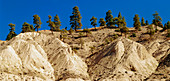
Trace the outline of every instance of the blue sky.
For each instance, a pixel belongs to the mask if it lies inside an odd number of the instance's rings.
[[[48,19],[48,15],[55,16],[57,13],[62,23],[60,24],[62,24],[61,28],[65,28],[66,27],[70,28],[70,26],[69,22],[72,11],[73,6],[77,6],[79,7],[82,18],[82,22],[83,26],[82,28],[89,27],[91,27],[89,19],[93,16],[97,17],[99,22],[100,17],[101,18],[105,18],[107,10],[111,10],[114,17],[118,16],[118,13],[121,12],[122,16],[124,16],[126,20],[128,28],[133,26],[133,18],[135,14],[138,14],[141,20],[141,17],[144,17],[144,19],[149,21],[149,23],[151,23],[153,18],[152,14],[156,11],[159,13],[163,20],[163,24],[168,21],[170,20],[170,9],[169,5],[170,1],[168,0],[119,0],[0,0],[0,40],[5,40],[7,35],[9,32],[9,28],[8,23],[12,23],[16,24],[16,32],[18,35],[21,31],[22,25],[24,22],[28,22],[29,24],[33,24],[33,15],[37,13],[40,17],[43,24],[40,30],[49,29],[48,25],[46,22]]]

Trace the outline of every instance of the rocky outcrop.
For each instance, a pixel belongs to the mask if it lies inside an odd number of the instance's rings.
[[[108,80],[122,81],[141,80],[145,79],[146,78],[154,72],[158,65],[158,63],[154,57],[150,54],[148,52],[144,46],[140,44],[125,38],[120,38],[113,43],[107,48],[102,51],[98,54],[93,57],[91,57],[91,59],[94,58],[92,61],[92,63],[90,65],[89,71],[88,71],[91,77],[91,79],[96,80],[103,80],[110,81]]]
[[[0,77],[1,80],[7,80],[7,76],[12,76],[17,77],[19,78],[15,78],[11,77],[12,79],[21,80],[25,79],[29,80],[31,80],[27,78],[30,77],[39,80],[44,80],[48,81],[53,80],[60,80],[70,78],[75,78],[77,77],[81,79],[88,79],[87,66],[71,49],[67,44],[65,44],[58,39],[52,36],[41,34],[43,33],[30,32],[32,33],[22,33],[4,44],[0,47],[0,73],[5,75],[1,77],[3,78]]]
[[[151,42],[146,46],[148,51],[150,51],[148,52],[154,56],[152,57],[155,57],[158,62],[162,62],[160,61],[164,60],[164,57],[165,59],[168,55],[169,53],[170,55],[170,40],[165,40],[167,41],[161,40],[157,40],[159,39],[156,40]]]
[[[111,43],[105,46],[104,44],[100,51],[96,50],[91,54],[89,46],[99,44],[94,42],[85,42],[84,49],[83,47],[83,52],[79,51],[83,54],[85,51],[88,57],[83,59],[86,63],[78,56],[73,52],[71,48],[68,44],[64,43],[57,38],[56,35],[53,35],[46,33],[27,32],[29,33],[22,33],[8,41],[0,44],[0,80],[5,81],[10,80],[25,81],[23,80],[32,81],[52,81],[56,80],[67,81],[96,81],[94,80],[101,81],[130,81],[135,80],[133,81],[147,80],[152,74],[154,78],[158,74],[154,73],[158,66],[162,68],[161,64],[165,62],[169,64],[169,60],[170,48],[170,41],[158,40],[153,41],[149,43],[145,47],[138,43],[129,39],[123,38],[119,38]],[[168,70],[165,72],[169,71],[169,66],[166,66]],[[165,69],[160,69],[161,72]],[[86,44],[89,43],[90,45]],[[87,67],[86,62],[88,65]],[[165,75],[168,76],[170,75]]]

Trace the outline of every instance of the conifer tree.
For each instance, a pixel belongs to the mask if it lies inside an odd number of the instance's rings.
[[[30,29],[33,31],[35,31],[34,26],[32,25],[30,25]]]
[[[42,27],[41,26],[42,23],[39,16],[37,14],[32,16],[34,17],[33,21],[34,25],[35,23],[35,30],[36,28],[38,33],[38,29]]]
[[[126,37],[126,36],[129,30],[126,26],[122,27],[120,29],[121,34],[124,33],[125,35],[125,39]]]
[[[167,24],[167,29],[170,29],[170,21],[168,21]]]
[[[104,18],[100,18],[100,22],[99,20],[100,26],[105,26],[106,24],[106,20],[105,22]]]
[[[144,18],[142,16],[141,25],[144,26],[146,25],[145,22]]]
[[[30,23],[24,22],[22,26],[22,30],[21,33],[28,32],[30,32],[35,31],[33,25],[28,24]]]
[[[53,35],[53,31],[56,30],[56,26],[54,22],[52,20],[51,22],[52,18],[50,14],[48,17],[50,19],[46,22],[50,24],[47,25],[49,26],[52,33]]]
[[[60,29],[61,23],[58,15],[57,15],[55,16],[54,17],[54,22],[56,30],[57,31],[61,30]]]
[[[10,23],[8,26],[10,26],[10,32],[7,36],[6,40],[9,40],[18,35],[14,32],[15,30],[15,24]]]
[[[148,26],[148,31],[147,31],[150,36],[150,40],[152,37],[155,33],[155,31],[152,25],[152,24]]]
[[[97,20],[97,18],[93,16],[90,20],[91,21],[91,25],[95,27],[96,30]]]
[[[149,25],[148,20],[146,20],[145,24],[148,25]]]
[[[119,11],[118,17],[121,21],[122,19],[122,17],[120,12]]]
[[[167,23],[165,23],[163,29],[163,31],[167,29]]]
[[[126,26],[126,22],[125,17],[123,17],[122,22],[123,26],[127,27]]]
[[[111,11],[110,9],[107,13],[106,11],[106,17],[105,18],[107,26],[110,27],[114,25],[114,23],[113,16]]]
[[[78,7],[76,5],[73,9],[73,10],[72,14],[74,15],[70,16],[70,23],[72,28],[75,29],[76,32],[79,27],[81,30],[82,25],[81,20],[82,18]]]
[[[116,17],[115,16],[114,20],[117,25],[119,28],[123,26],[123,23],[122,25],[123,21],[121,17],[121,19]]]
[[[140,30],[141,24],[139,20],[140,19],[136,13],[134,19],[133,17],[134,24],[133,24],[135,28],[137,31]]]
[[[150,39],[155,33],[155,31],[152,25],[152,24],[148,26],[148,34],[150,35]]]
[[[153,13],[153,18],[154,18],[152,22],[152,24],[156,25],[156,32],[157,30],[157,26],[162,26],[162,18],[160,17],[158,12],[156,10],[154,14]]]
[[[122,16],[120,12],[119,11],[118,17],[115,17],[114,19],[115,25],[116,23],[118,27],[121,27],[126,26],[125,18],[123,17]]]

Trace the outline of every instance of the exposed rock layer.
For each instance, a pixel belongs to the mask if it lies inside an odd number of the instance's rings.
[[[158,69],[158,64],[164,62],[164,61],[170,53],[170,41],[156,40],[149,43],[145,47],[138,43],[128,39],[124,38],[119,38],[113,42],[106,46],[101,50],[96,53],[91,55],[86,59],[86,63],[82,61],[82,59],[73,52],[70,46],[64,43],[57,38],[53,35],[33,32],[28,33],[22,33],[10,40],[0,45],[0,80],[4,81],[9,80],[16,80],[21,81],[25,80],[32,81],[52,81],[56,80],[67,81],[92,81],[96,80],[111,81],[118,81],[145,80],[152,74],[154,74],[156,69]],[[80,50],[86,50],[86,53],[90,53],[89,46],[85,46],[86,48]]]
[[[67,44],[65,44],[58,39],[54,37],[45,35],[40,33],[34,33],[23,33],[17,36],[1,46],[0,49],[0,72],[4,74],[8,73],[9,74],[13,74],[15,77],[15,75],[20,78],[17,79],[20,80],[21,76],[18,75],[25,75],[29,76],[33,78],[34,77],[40,78],[40,79],[49,81],[52,80],[57,80],[61,79],[74,78],[78,77],[80,78],[87,79],[88,77],[87,69],[87,65],[75,54]],[[1,80],[5,80],[5,78],[0,78]]]

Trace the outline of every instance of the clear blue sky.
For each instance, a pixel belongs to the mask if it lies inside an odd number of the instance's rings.
[[[120,11],[123,17],[125,17],[127,24],[128,28],[133,26],[133,18],[135,14],[139,14],[139,18],[144,17],[144,19],[149,21],[149,23],[151,23],[153,18],[152,15],[155,11],[158,11],[163,20],[163,24],[168,21],[170,20],[170,11],[169,6],[170,0],[0,0],[0,40],[5,40],[7,35],[9,32],[9,28],[8,23],[12,23],[16,24],[16,32],[18,35],[21,31],[22,25],[24,22],[28,22],[29,24],[33,24],[33,15],[37,13],[40,17],[43,24],[40,30],[49,29],[48,25],[46,22],[48,19],[48,15],[55,16],[57,13],[62,23],[60,24],[62,24],[61,28],[67,27],[70,28],[70,26],[69,22],[72,11],[73,6],[77,6],[79,7],[82,18],[83,29],[85,27],[91,27],[89,19],[93,16],[97,17],[98,19],[101,18],[105,18],[106,12],[109,10],[111,10],[114,17],[116,17]]]

